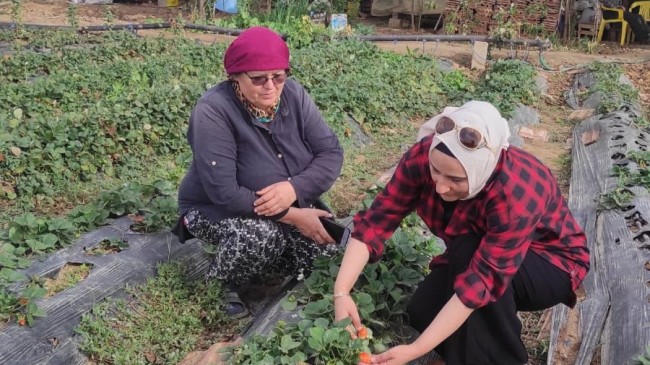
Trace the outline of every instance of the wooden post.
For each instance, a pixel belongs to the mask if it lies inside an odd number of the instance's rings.
[[[488,49],[489,44],[487,42],[477,41],[474,43],[472,57],[471,65],[471,69],[475,69],[484,70],[486,66],[487,57]]]

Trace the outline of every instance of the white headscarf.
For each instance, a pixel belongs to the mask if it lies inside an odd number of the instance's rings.
[[[479,130],[483,135],[490,148],[484,147],[474,150],[468,149],[461,145],[458,139],[459,129],[434,136],[429,153],[440,143],[444,143],[464,168],[468,178],[469,188],[469,195],[462,200],[470,199],[476,196],[483,188],[496,167],[501,151],[507,149],[509,145],[508,141],[510,133],[507,121],[502,117],[497,109],[491,103],[480,101],[470,101],[459,107],[446,107],[441,114],[437,115],[421,126],[418,135],[418,141],[427,136],[435,133],[436,124],[441,117],[445,116],[453,120],[458,128],[469,126]]]

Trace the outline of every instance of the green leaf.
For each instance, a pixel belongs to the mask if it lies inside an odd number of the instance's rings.
[[[42,235],[40,238],[40,242],[41,240],[42,244],[49,248],[54,248],[59,239],[57,235],[50,233],[46,233],[48,234]]]
[[[0,254],[5,253],[11,254],[15,254],[16,248],[15,246],[9,243],[5,243],[5,244],[0,245]]]
[[[325,344],[333,343],[337,341],[337,339],[341,338],[341,329],[337,328],[333,328],[335,329],[327,329],[324,334],[323,341],[324,345]],[[348,332],[344,330],[343,330],[343,331]]]
[[[39,240],[33,239],[28,239],[24,242],[31,248],[32,251],[37,252],[41,252],[46,250],[52,247],[43,243]]]
[[[16,282],[23,281],[27,280],[27,277],[23,274],[16,271],[12,269],[7,268],[3,268],[1,269],[0,270],[0,279],[2,279],[8,282]]]
[[[47,290],[44,288],[38,285],[30,285],[24,289],[21,295],[30,299],[34,299],[43,298],[47,294]]]
[[[311,317],[319,317],[331,311],[333,306],[330,300],[325,299],[314,302],[311,302],[307,304],[303,310],[303,313]]]
[[[304,319],[298,322],[298,327],[301,332],[305,332],[307,329],[312,327],[313,325],[313,321],[306,319]]]
[[[323,328],[327,328],[329,326],[329,322],[327,319],[323,318],[317,318],[313,323],[315,327]]]
[[[288,312],[295,310],[297,306],[297,302],[295,301],[284,300],[282,303],[282,309]]]
[[[17,267],[17,259],[15,256],[5,253],[0,253],[0,267],[4,267],[8,268],[13,269]]]
[[[293,340],[291,336],[292,335],[285,335],[281,337],[280,345],[282,350],[286,353],[291,350],[300,346],[300,343]]]
[[[305,362],[307,360],[307,356],[302,352],[297,352],[291,357],[289,363],[293,365],[301,362]]]
[[[323,344],[323,340],[325,332],[325,329],[321,327],[312,327],[309,331],[310,337],[311,335],[310,339],[314,339],[316,341],[321,344]]]
[[[308,342],[309,347],[315,352],[319,352],[324,350],[324,347],[321,341],[319,341],[313,337],[309,337],[307,342]]]
[[[371,305],[373,301],[371,296],[369,294],[365,293],[357,293],[355,296],[357,306],[366,306]]]

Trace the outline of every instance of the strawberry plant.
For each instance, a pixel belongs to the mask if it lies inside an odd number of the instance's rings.
[[[304,319],[296,323],[289,323],[279,322],[268,336],[255,335],[241,346],[232,350],[232,355],[229,359],[229,363],[233,364],[250,365],[266,364],[271,365],[282,364],[293,365],[297,364],[334,365],[356,364],[362,354],[369,354],[371,348],[376,341],[372,336],[372,332],[366,329],[368,335],[364,338],[359,337],[353,340],[346,328],[351,323],[349,319],[336,323],[332,323],[328,319],[319,318],[315,320]]]
[[[174,190],[174,184],[168,181],[160,180],[150,184],[132,183],[100,194],[94,201],[74,209],[66,217],[42,218],[30,213],[26,213],[9,221],[6,229],[0,232],[0,288],[5,288],[8,284],[26,281],[27,277],[18,270],[28,266],[31,262],[30,258],[34,255],[50,252],[69,244],[77,237],[80,232],[85,232],[105,223],[109,217],[118,217],[131,213],[144,212],[144,219],[139,226],[146,231],[153,231],[170,227],[176,215],[177,207],[175,199],[170,196]],[[31,283],[18,295],[0,290],[0,320],[7,320],[14,317],[18,320],[26,318],[26,324],[30,325],[35,317],[41,314],[33,300],[41,297],[39,290]],[[20,305],[20,298],[29,298],[31,305]],[[118,249],[123,248],[121,241],[116,243]]]
[[[128,243],[121,238],[115,237],[111,238],[104,239],[98,243],[94,248],[88,249],[84,248],[87,254],[94,255],[102,255],[107,253],[111,253],[120,252],[123,250],[128,248]]]
[[[220,61],[226,45],[206,46],[184,38],[139,38],[122,31],[83,35],[68,31],[40,30],[22,30],[18,32],[0,31],[0,40],[14,42],[15,52],[0,58],[0,198],[3,204],[4,224],[0,232],[0,320],[26,319],[32,311],[15,304],[24,294],[5,291],[9,284],[28,281],[19,271],[28,266],[32,257],[48,253],[70,244],[78,235],[103,225],[111,218],[129,214],[137,218],[133,230],[151,232],[169,227],[176,217],[175,195],[179,180],[192,157],[184,137],[188,117],[196,101],[204,91],[226,77]],[[284,24],[293,30],[292,75],[306,87],[322,111],[325,118],[346,145],[352,135],[347,119],[351,117],[372,137],[386,139],[385,130],[408,130],[407,119],[433,115],[443,104],[461,100],[475,90],[465,77],[458,72],[442,78],[435,59],[414,54],[401,55],[382,51],[374,45],[353,40],[330,41],[329,33],[313,29],[310,24],[301,21],[296,25]],[[371,266],[362,278],[358,295],[365,313],[377,321],[375,328],[400,319],[412,285],[420,277],[423,259],[419,249],[432,247],[428,241],[407,231],[395,235],[395,240],[407,242],[391,252],[382,263]],[[296,305],[325,300],[331,291],[332,263],[321,262],[310,279],[307,291],[297,295]],[[67,16],[72,24],[79,20],[71,7]],[[16,15],[19,19],[20,1],[14,1]],[[390,305],[377,299],[382,296],[388,298]],[[327,312],[327,307],[306,309]],[[375,171],[364,171],[370,177]]]
[[[644,187],[646,191],[650,191],[650,152],[644,151],[629,151],[626,157],[631,162],[636,164],[638,168],[633,171],[624,166],[613,166],[611,175],[617,178],[617,186],[611,191],[601,194],[598,199],[599,205],[599,209],[603,210],[621,208],[627,206],[635,196],[633,192],[627,187],[635,186]]]
[[[512,59],[508,60],[497,60],[490,67],[481,77],[476,87],[475,92],[468,95],[468,99],[482,100],[491,102],[501,113],[504,117],[508,117],[518,104],[522,104],[529,105],[538,100],[539,96],[535,80],[536,72],[533,66],[520,60]]]
[[[586,96],[596,92],[600,92],[602,96],[600,99],[598,110],[599,113],[609,113],[619,109],[627,103],[632,103],[638,100],[638,91],[631,85],[627,83],[621,82],[621,78],[623,71],[620,65],[613,63],[606,63],[594,62],[589,66],[589,70],[593,73],[596,79],[595,85]]]
[[[402,226],[386,244],[385,254],[380,262],[367,265],[355,286],[352,294],[363,322],[370,326],[358,331],[358,338],[353,340],[345,328],[350,323],[350,319],[333,324],[333,299],[331,294],[342,256],[331,259],[316,259],[311,275],[304,281],[304,290],[293,294],[283,305],[284,310],[292,310],[301,305],[301,314],[304,319],[297,323],[279,323],[269,336],[255,336],[245,341],[243,345],[233,350],[229,362],[233,364],[294,364],[304,362],[310,364],[355,364],[370,353],[385,351],[386,345],[397,340],[391,329],[404,323],[406,306],[411,295],[421,280],[431,256],[441,251],[433,238],[421,237],[423,224],[417,216],[412,215],[405,219]]]

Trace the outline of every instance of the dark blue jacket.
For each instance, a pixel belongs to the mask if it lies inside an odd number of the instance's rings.
[[[294,80],[288,78],[282,92],[280,106],[273,121],[267,125],[257,122],[238,99],[229,81],[222,82],[209,90],[200,98],[191,115],[188,133],[188,140],[193,153],[193,159],[188,172],[182,181],[179,192],[179,205],[181,216],[194,207],[214,222],[231,217],[257,217],[253,210],[253,203],[258,197],[254,192],[279,181],[290,181],[296,191],[298,207],[308,207],[333,185],[340,173],[343,160],[343,152],[336,136],[327,125],[312,99],[301,85]],[[286,212],[271,218],[279,219]]]

